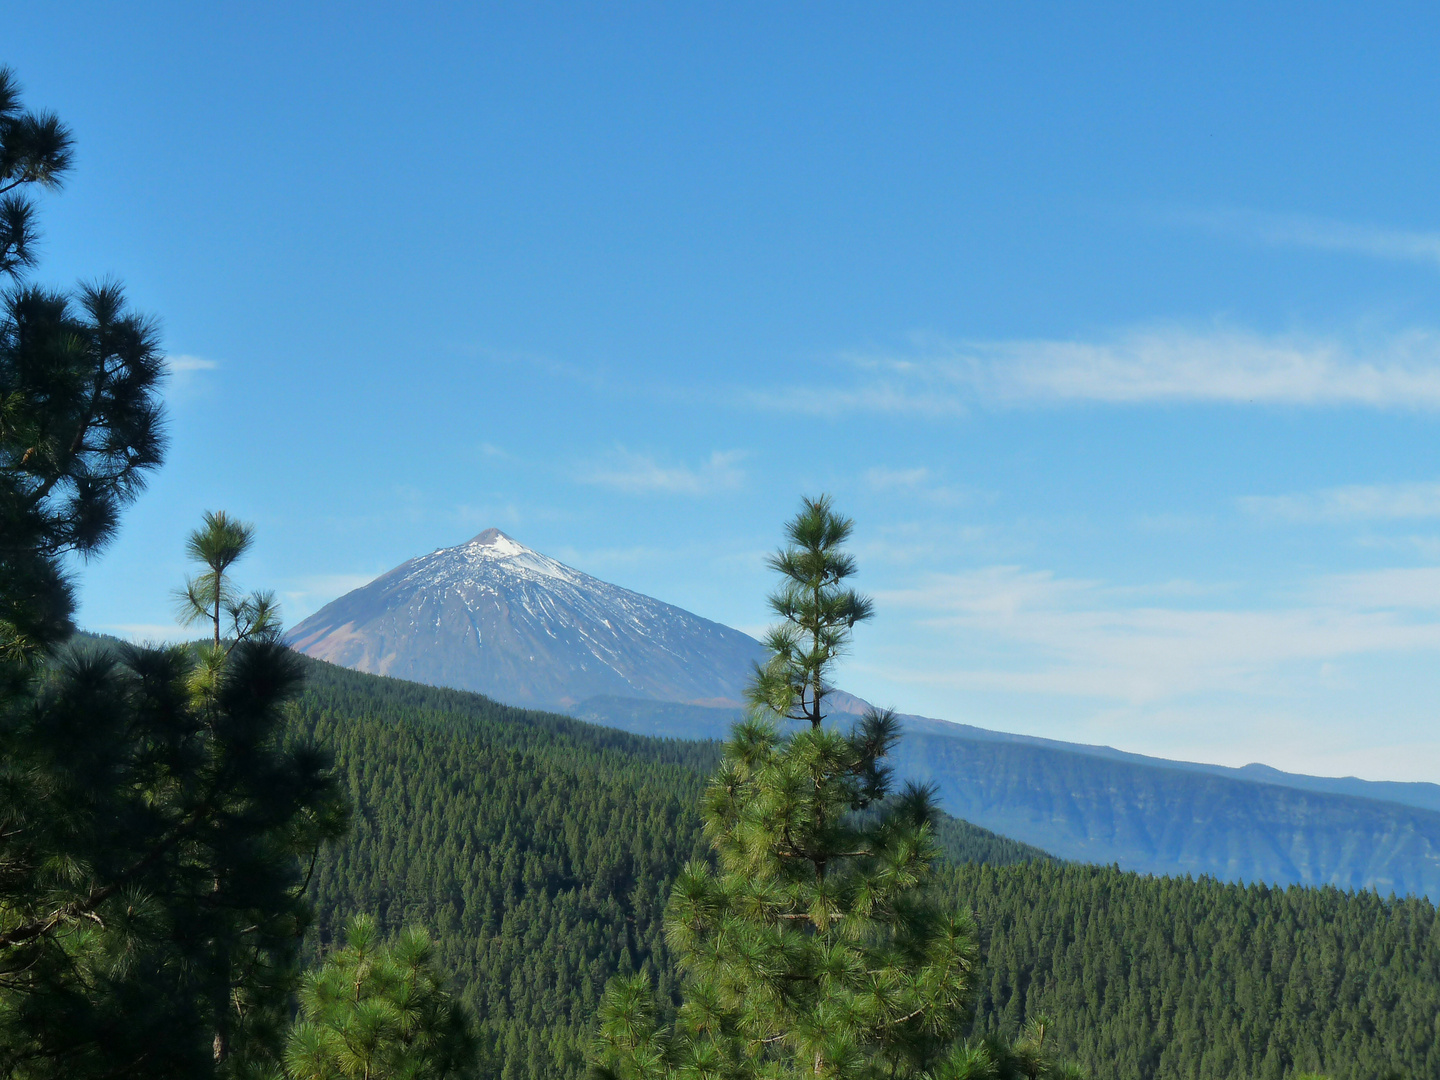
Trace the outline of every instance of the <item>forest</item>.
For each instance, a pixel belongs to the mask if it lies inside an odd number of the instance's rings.
[[[311,661],[294,716],[295,734],[330,746],[356,809],[351,833],[323,853],[312,886],[319,913],[312,947],[327,943],[351,911],[373,911],[392,929],[412,922],[432,929],[443,966],[479,1019],[483,1073],[511,1080],[582,1076],[597,1004],[610,975],[639,970],[655,977],[662,1001],[674,1001],[678,981],[660,927],[665,898],[683,861],[705,852],[696,805],[719,746],[634,736],[559,716],[510,708],[475,695],[385,679]],[[985,951],[975,1029],[1013,1032],[1038,1015],[1050,1017],[1058,1047],[1093,1077],[1162,1078],[1286,1077],[1321,1071],[1329,1077],[1430,1076],[1440,1070],[1440,923],[1430,902],[1320,889],[1147,877],[1061,861],[951,818],[940,829],[946,860],[938,885],[975,913]]]

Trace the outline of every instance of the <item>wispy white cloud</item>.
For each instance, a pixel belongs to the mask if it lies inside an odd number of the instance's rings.
[[[1412,332],[1366,346],[1296,335],[1264,335],[1242,330],[1191,331],[1180,327],[1136,331],[1108,343],[1038,341],[1001,344],[977,350],[968,364],[979,393],[1000,402],[1067,401],[1124,404],[1155,402],[1218,402],[1239,404],[1362,405],[1435,408],[1440,405],[1440,334]]]
[[[904,469],[894,469],[882,467],[874,467],[865,471],[863,478],[867,486],[876,491],[890,491],[898,489],[914,489],[925,483],[930,475],[928,468],[920,467]]]
[[[1440,562],[1440,535],[1428,534],[1393,534],[1376,531],[1364,534],[1355,538],[1355,546],[1377,550],[1402,551],[1411,556],[1430,562]]]
[[[673,494],[701,496],[739,488],[745,482],[745,472],[738,466],[745,454],[741,451],[714,451],[706,461],[696,466],[662,463],[649,454],[633,452],[621,447],[611,452],[604,460],[587,465],[579,472],[579,479],[583,482],[633,494]]]
[[[184,373],[217,369],[220,365],[219,361],[198,356],[185,354],[167,356],[166,361],[169,371],[176,373]]]
[[[292,626],[333,600],[369,583],[379,575],[359,573],[328,573],[303,576],[286,582],[280,593],[282,603],[281,614],[285,623]]]
[[[848,378],[852,386],[839,386],[831,384],[781,386],[744,390],[736,395],[741,404],[762,410],[797,415],[836,417],[854,413],[889,414],[912,414],[935,418],[963,416],[970,411],[974,395],[968,388],[945,372],[932,369],[926,362],[856,362],[850,366],[860,369],[843,372],[840,378]]]
[[[1202,211],[1185,211],[1170,216],[1176,221],[1268,244],[1356,254],[1384,259],[1420,262],[1440,266],[1440,232],[1391,228],[1377,225],[1298,215],[1282,215],[1246,210],[1223,209]]]
[[[858,478],[865,489],[878,495],[891,497],[909,504],[921,502],[939,506],[954,506],[981,501],[994,497],[975,489],[939,482],[930,469],[922,466],[906,468],[873,467],[865,470]]]
[[[838,415],[855,412],[904,413],[933,417],[961,416],[977,406],[1002,407],[1078,404],[1138,405],[1176,403],[1215,403],[1241,405],[1333,406],[1431,410],[1440,408],[1440,333],[1419,329],[1364,339],[1302,334],[1263,334],[1245,329],[1162,326],[1129,331],[1103,340],[1023,340],[970,343],[922,343],[912,356],[855,356],[823,386],[791,386],[744,392],[743,401],[757,408],[817,415]]]
[[[166,357],[166,367],[170,377],[167,389],[167,405],[185,407],[197,397],[213,392],[212,379],[207,373],[214,372],[222,366],[220,361],[191,354],[173,354]]]
[[[1316,603],[1337,604],[1357,610],[1431,611],[1440,612],[1440,567],[1406,567],[1383,569],[1325,576],[1313,583],[1312,596]]]
[[[1391,484],[1341,486],[1312,493],[1302,493],[1273,496],[1246,496],[1238,500],[1241,508],[1256,515],[1306,522],[1343,522],[1427,519],[1440,517],[1440,483],[1401,483]]]
[[[306,576],[290,582],[284,595],[292,597],[312,597],[319,596],[332,599],[368,584],[378,576],[372,573],[328,573]]]
[[[887,608],[908,611],[954,655],[974,657],[974,662],[896,673],[897,677],[959,690],[1016,692],[1107,699],[1134,704],[1153,704],[1200,693],[1227,692],[1262,695],[1279,692],[1296,664],[1310,668],[1346,658],[1400,652],[1440,652],[1440,570],[1381,572],[1323,579],[1288,606],[1241,609],[1178,605],[1163,589],[1147,603],[1132,590],[1010,566],[996,566],[958,574],[932,575],[912,588],[880,592],[875,598]]]

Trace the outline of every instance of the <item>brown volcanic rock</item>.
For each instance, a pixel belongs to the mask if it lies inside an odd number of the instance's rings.
[[[764,649],[750,636],[641,594],[600,581],[527,548],[496,529],[487,529],[469,542],[408,561],[365,586],[339,598],[297,625],[287,636],[292,647],[308,655],[354,669],[478,692],[513,705],[563,708],[598,695],[717,705],[738,704]]]

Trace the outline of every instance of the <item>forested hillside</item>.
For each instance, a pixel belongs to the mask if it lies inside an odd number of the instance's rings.
[[[297,713],[299,728],[330,745],[357,807],[349,839],[324,854],[313,883],[323,939],[353,910],[375,911],[389,927],[415,921],[433,929],[446,967],[481,1018],[486,1073],[508,1079],[578,1076],[603,982],[614,972],[648,967],[666,990],[674,987],[659,920],[670,881],[681,862],[703,851],[695,803],[717,752],[714,744],[647,739],[553,715],[500,706],[475,695],[383,679],[315,663]],[[958,822],[947,822],[941,836],[957,865],[944,879],[959,901],[976,910],[989,949],[976,1025],[1009,1027],[1040,1011],[1054,1018],[1056,1035],[1095,1078],[1283,1076],[1319,1066],[1337,1080],[1399,1070],[1402,1075],[1436,1075],[1440,996],[1440,926],[1428,901],[1391,902],[1329,890],[1245,888],[1053,864],[1042,853]]]
[[[376,677],[313,661],[299,712],[300,730],[334,749],[340,772],[356,803],[355,827],[341,847],[326,852],[314,875],[320,937],[327,942],[352,911],[374,911],[389,927],[417,921],[434,931],[444,960],[481,1019],[487,1069],[504,1078],[578,1075],[601,991],[611,974],[650,966],[668,991],[674,982],[662,940],[661,915],[672,877],[685,860],[705,853],[696,808],[704,778],[717,758],[716,744],[646,739],[548,714],[501,706],[476,695]],[[954,856],[1002,864],[1044,854],[958,822],[946,822],[941,837]]]
[[[995,869],[967,864],[944,871],[947,886],[976,913],[985,947],[986,970],[980,1002],[981,1024],[1010,1027],[1025,1016],[1048,1015],[1063,1051],[1084,1064],[1091,1076],[1269,1080],[1314,1071],[1336,1079],[1440,1076],[1440,925],[1434,905],[1423,899],[1398,900],[1328,888],[1244,886],[1203,879],[1152,878],[1102,867],[1052,863]]]

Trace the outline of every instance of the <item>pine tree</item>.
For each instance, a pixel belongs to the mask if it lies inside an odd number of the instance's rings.
[[[201,697],[211,692],[233,647],[251,639],[273,639],[280,631],[280,617],[272,592],[255,592],[247,596],[238,592],[229,576],[230,567],[247,553],[254,541],[254,526],[231,518],[225,511],[204,512],[202,527],[192,532],[186,543],[187,554],[206,569],[187,580],[178,594],[178,617],[183,624],[211,623],[212,642],[198,650],[199,661],[192,676],[192,689]]]
[[[54,115],[23,110],[13,71],[0,66],[0,277],[13,283],[0,302],[0,691],[23,695],[28,670],[71,633],[74,599],[64,564],[67,556],[93,557],[113,536],[121,509],[136,497],[163,456],[164,441],[158,391],[164,365],[154,321],[127,310],[122,288],[114,283],[82,286],[73,296],[23,283],[20,276],[36,262],[35,206],[27,191],[58,188],[72,163],[71,134]]]
[[[460,1080],[473,1074],[476,1044],[469,1016],[447,991],[434,963],[434,946],[425,931],[407,928],[392,944],[382,943],[374,918],[358,915],[347,924],[345,946],[330,953],[322,967],[307,978],[300,998],[300,1015],[288,1037],[283,1074],[289,1080]]]
[[[71,134],[54,116],[24,111],[12,72],[0,68],[0,275],[15,281],[0,311],[0,1074],[17,1078],[229,1075],[274,1055],[296,981],[299,944],[310,915],[301,863],[343,826],[346,809],[324,753],[285,737],[283,707],[299,687],[299,661],[273,638],[274,611],[267,598],[227,602],[223,569],[210,562],[214,599],[233,615],[234,637],[222,649],[218,632],[201,678],[190,650],[69,649],[75,603],[66,561],[98,555],[165,452],[159,392],[164,366],[156,323],[128,310],[119,285],[83,286],[72,296],[24,284],[19,277],[35,263],[35,207],[26,192],[57,187],[71,164]]]
[[[50,113],[36,113],[23,109],[19,85],[12,69],[0,65],[0,275],[13,277],[36,262],[35,244],[38,238],[34,217],[34,203],[25,193],[25,188],[57,189],[71,166],[73,140],[69,129]]]
[[[679,876],[666,909],[666,939],[684,974],[681,1005],[672,1027],[660,1027],[650,980],[643,975],[612,980],[603,1003],[593,1066],[600,1077],[631,1080],[678,1076],[702,1078],[1040,1077],[1058,1073],[1043,1053],[1043,1025],[1015,1044],[960,1041],[970,1025],[979,957],[974,926],[966,914],[945,908],[932,886],[937,811],[930,790],[911,785],[894,794],[884,759],[900,734],[893,714],[871,710],[846,734],[825,723],[830,670],[848,645],[853,625],[871,615],[871,603],[846,585],[856,563],[842,548],[853,528],[825,498],[807,499],[787,530],[790,542],[770,563],[783,579],[770,604],[782,621],[766,638],[773,657],[756,675],[750,717],[735,728],[701,809],[715,863],[691,862]]]
[[[229,617],[229,640],[233,643],[270,630],[279,624],[272,594],[258,593],[242,598],[226,575],[230,567],[248,552],[254,541],[254,525],[233,519],[222,510],[203,514],[203,527],[192,532],[186,543],[187,554],[206,568],[203,572],[187,580],[180,597],[180,615],[183,622],[210,621],[213,625],[213,649],[220,650],[223,644],[223,617]]]
[[[319,845],[341,834],[349,811],[323,751],[287,736],[285,706],[301,685],[301,661],[277,640],[274,608],[267,598],[239,601],[219,578],[213,589],[237,611],[233,637],[202,649],[82,648],[59,652],[31,678],[32,692],[0,703],[0,825],[0,1075],[24,1077],[239,1075],[276,1058],[299,975],[299,949],[312,910],[304,895]],[[192,547],[229,519],[211,514]]]
[[[323,752],[286,739],[284,705],[299,687],[299,661],[279,642],[254,640],[235,648],[212,695],[198,703],[190,684],[193,659],[185,648],[97,650],[71,653],[51,665],[34,700],[0,707],[4,767],[0,790],[0,1074],[17,1077],[224,1075],[273,1055],[298,976],[298,953],[311,908],[304,898],[305,872],[318,844],[341,832],[346,808]]]

